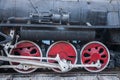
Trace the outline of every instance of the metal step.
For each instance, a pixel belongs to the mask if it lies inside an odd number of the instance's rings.
[[[14,73],[16,74],[12,73],[13,74],[10,73],[2,74],[4,73],[0,74],[0,80],[120,80],[119,76],[120,74],[115,73],[117,74],[90,74],[92,73],[84,74],[75,74],[77,73],[73,74],[68,74],[70,73],[62,74],[57,74],[59,73],[55,74],[56,73],[52,74],[42,73],[43,74],[39,73],[25,74]]]

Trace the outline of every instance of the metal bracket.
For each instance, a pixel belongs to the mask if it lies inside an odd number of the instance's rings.
[[[13,47],[15,46],[11,45],[11,41],[5,44],[3,44],[4,47],[7,51],[8,49],[9,48],[15,48]],[[15,31],[13,30],[11,30],[10,32],[10,36],[13,40],[14,36]]]

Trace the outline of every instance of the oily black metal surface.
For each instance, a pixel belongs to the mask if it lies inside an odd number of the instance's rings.
[[[58,30],[21,30],[20,33],[21,39],[37,40],[75,40],[88,41],[96,39],[95,38],[95,31],[88,31],[90,30],[86,31],[85,30],[81,31],[83,30],[79,31],[72,31]]]
[[[93,0],[71,0],[43,0],[18,0],[0,0],[0,23],[1,21],[0,27],[4,28],[5,27],[12,27],[19,28],[18,30],[25,27],[32,28],[30,27],[40,28],[36,30],[29,29],[25,30],[24,29],[20,31],[20,36],[24,39],[31,39],[36,34],[35,38],[33,39],[37,39],[44,40],[42,39],[55,40],[75,40],[73,39],[80,40],[94,40],[95,36],[97,36],[98,32],[97,34],[96,29],[119,29],[120,27],[120,15],[119,17],[120,11],[120,1],[118,0]],[[114,40],[116,37],[113,37],[109,40]],[[120,42],[120,40],[117,40],[116,38],[115,42]],[[51,28],[54,29],[56,30],[51,30]],[[92,29],[94,30],[89,30],[87,29]],[[113,35],[109,34],[111,35],[109,36],[115,36]],[[119,38],[118,34],[117,37],[117,38]],[[83,29],[85,30],[80,30]],[[102,34],[101,32],[101,34],[100,37]],[[27,36],[30,35],[32,36]]]
[[[96,0],[91,1],[85,0],[49,0],[24,0],[26,1],[22,0],[0,0],[0,21],[5,22],[3,21],[7,21],[16,22],[23,21],[23,22],[28,20],[28,21],[41,23],[42,22],[48,22],[64,24],[64,23],[75,24],[85,25],[88,21],[91,25],[119,25],[120,21],[119,20],[120,16],[119,15],[119,5],[120,1],[118,0],[110,1],[112,0],[104,0],[100,1]]]
[[[33,27],[40,28],[59,28],[57,27],[61,28],[65,28],[78,29],[104,29],[102,28],[111,29],[119,29],[120,27],[119,25],[113,26],[115,25],[111,25],[107,26],[108,25],[104,26],[98,25],[99,26],[94,26],[80,25],[67,25],[53,24],[22,24],[16,23],[18,24],[13,23],[15,24],[10,23],[10,24],[5,23],[1,23],[0,26],[0,27],[4,28],[2,27],[15,27],[13,28],[21,27],[25,27],[29,28]]]

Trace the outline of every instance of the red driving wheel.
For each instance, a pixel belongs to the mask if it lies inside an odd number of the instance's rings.
[[[106,68],[108,64],[110,59],[110,55],[108,50],[106,46],[100,42],[96,41],[93,41],[89,43],[84,46],[81,51],[81,63],[84,64],[90,64],[95,63],[99,60],[101,64],[101,67],[100,68],[90,67],[85,67],[85,69],[91,72],[99,72]]]
[[[49,48],[47,52],[47,57],[51,58],[55,58],[57,55],[58,53],[59,55],[59,56],[61,60],[64,59],[67,61],[69,61],[73,64],[76,64],[77,58],[77,52],[74,46],[71,44],[65,41],[59,41],[57,42],[52,44]],[[56,68],[54,68],[52,69],[56,72],[61,72],[61,70]],[[57,63],[57,61],[49,60],[47,61],[50,63]],[[70,68],[70,70],[71,70],[71,69]],[[68,71],[69,71],[69,70],[68,69]]]
[[[16,48],[13,48],[10,52],[11,55],[21,56],[25,56],[36,57],[42,57],[42,54],[41,50],[38,45],[31,41],[23,40],[25,41],[21,41],[16,44]],[[24,69],[13,68],[14,70],[20,73],[30,73],[36,70],[36,68],[32,68]],[[12,62],[9,63],[12,65],[20,65],[20,63]],[[31,59],[30,58],[30,60],[31,60]]]

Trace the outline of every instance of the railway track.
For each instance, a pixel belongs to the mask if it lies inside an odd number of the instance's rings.
[[[3,74],[2,71],[1,73],[2,69],[0,69],[0,80],[120,80],[120,70],[118,69],[111,70],[109,69],[103,71],[98,73],[91,73],[84,70],[83,69],[79,70],[80,69],[73,70],[69,72],[65,73],[58,73],[54,72],[51,70],[43,70],[39,69],[35,72],[28,74],[22,74],[18,73],[11,69],[10,70],[8,69],[5,73],[5,70]]]
[[[72,72],[64,73],[60,74],[62,73],[48,72],[37,72],[29,74],[12,73],[1,73],[0,76],[0,80],[120,80],[120,76],[119,78],[120,74],[120,71],[105,71],[98,73],[91,73],[82,71],[80,72]]]

